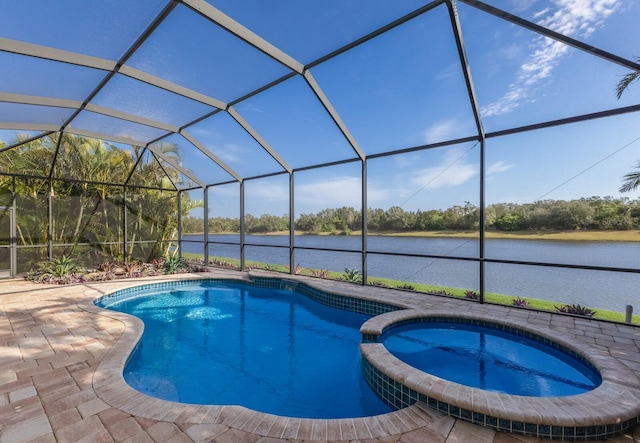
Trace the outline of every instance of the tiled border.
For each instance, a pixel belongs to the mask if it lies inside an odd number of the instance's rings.
[[[383,400],[394,407],[399,408],[419,402],[441,411],[453,417],[498,430],[517,434],[548,438],[572,440],[595,440],[619,434],[638,423],[640,410],[635,399],[640,398],[640,389],[620,385],[614,381],[621,376],[635,377],[629,369],[592,349],[580,349],[560,333],[551,338],[543,332],[501,320],[489,320],[476,316],[446,312],[426,312],[415,310],[393,311],[376,317],[363,324],[361,330],[363,340],[361,351],[363,358],[363,372],[368,383]],[[387,351],[383,344],[377,342],[378,338],[391,328],[400,325],[443,319],[450,322],[497,325],[504,330],[512,331],[568,351],[576,357],[591,364],[602,375],[602,384],[595,389],[580,395],[561,397],[526,397],[502,394],[480,390],[444,380],[418,370],[401,361]]]

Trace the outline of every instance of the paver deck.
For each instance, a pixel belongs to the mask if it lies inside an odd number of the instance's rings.
[[[231,271],[216,270],[206,273],[60,286],[35,284],[18,279],[0,282],[0,443],[47,442],[131,442],[308,443],[339,442],[384,443],[478,442],[496,443],[541,442],[539,438],[516,436],[473,425],[417,404],[396,412],[366,419],[314,420],[289,418],[259,413],[241,407],[184,405],[151,398],[130,389],[120,375],[125,361],[142,330],[140,321],[116,312],[101,310],[93,305],[93,299],[123,288],[152,282],[189,278],[244,278],[247,274]],[[629,370],[624,375],[634,379],[620,382],[634,385],[640,377],[640,328],[632,326],[437,297],[316,279],[304,280],[326,291],[368,297],[390,294],[395,300],[425,309],[462,310],[466,313],[504,318],[512,322],[537,326],[570,338],[581,346],[588,346],[606,354]],[[640,433],[637,428],[624,435],[606,440],[617,443],[639,441]],[[276,274],[283,277],[305,278]]]

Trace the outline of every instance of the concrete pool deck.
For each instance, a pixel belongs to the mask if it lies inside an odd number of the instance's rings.
[[[279,417],[234,406],[207,406],[187,405],[150,398],[129,388],[120,375],[124,364],[141,331],[141,322],[128,316],[94,307],[93,300],[103,295],[131,286],[173,280],[209,278],[246,278],[247,274],[231,271],[216,270],[202,274],[187,274],[64,286],[38,285],[18,279],[0,282],[0,443],[43,442],[190,442],[258,443],[349,442],[377,443],[484,442],[491,443],[539,442],[543,439],[499,432],[458,420],[425,406],[416,405],[385,415],[360,419],[316,420]],[[322,290],[357,297],[377,297],[390,294],[389,301],[422,309],[455,310],[488,318],[502,319],[570,337],[575,344],[605,353],[624,369],[617,386],[627,387],[632,399],[619,399],[634,408],[637,400],[634,394],[640,387],[640,327],[476,303],[421,294],[280,274],[258,273],[283,278],[299,279]],[[640,441],[637,427],[623,435],[605,440],[618,443]],[[608,407],[603,407],[602,416],[609,414]]]

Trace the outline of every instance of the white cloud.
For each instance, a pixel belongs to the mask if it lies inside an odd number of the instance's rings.
[[[457,132],[459,135],[459,130],[457,131],[458,124],[455,119],[450,119],[442,121],[436,123],[424,131],[424,140],[426,144],[438,142],[452,138]]]
[[[409,177],[409,181],[412,185],[422,187],[429,189],[457,186],[466,182],[478,174],[479,170],[478,165],[466,164],[457,164],[449,167],[446,171],[441,167],[427,168],[413,172]]]
[[[474,164],[464,163],[464,157],[458,149],[451,149],[446,154],[440,164],[429,168],[416,169],[408,171],[406,178],[413,189],[417,188],[430,189],[457,186],[466,182],[475,176],[479,174],[479,164]]]
[[[234,144],[225,144],[222,148],[218,149],[219,148],[215,147],[210,150],[217,155],[220,159],[228,163],[239,162],[242,156],[243,150],[241,146]]]
[[[509,0],[510,6],[513,11],[517,13],[521,13],[530,9],[534,6],[537,1],[538,0]]]
[[[486,171],[487,175],[495,174],[497,173],[504,172],[514,167],[516,165],[511,164],[507,164],[502,161],[500,161],[488,166],[487,165]]]
[[[264,203],[271,202],[288,202],[289,190],[287,186],[267,181],[255,181],[247,181],[245,185],[245,193],[247,201]]]
[[[521,103],[532,100],[540,83],[551,76],[554,68],[568,51],[569,47],[555,40],[540,36],[535,38],[530,46],[532,49],[526,61],[522,64],[515,80],[508,86],[508,90],[502,97],[480,110],[483,116],[487,117],[509,113],[518,107]],[[534,14],[538,24],[565,35],[575,38],[588,38],[619,6],[621,0],[552,0],[556,8],[546,8]]]
[[[325,208],[336,208],[344,206],[350,206],[359,207],[361,200],[361,181],[359,177],[343,176],[345,177],[335,177],[317,182],[301,184],[295,187],[296,197],[296,212],[306,212],[315,211]]]

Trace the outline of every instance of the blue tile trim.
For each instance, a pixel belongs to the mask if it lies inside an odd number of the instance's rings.
[[[310,286],[304,283],[280,278],[264,277],[253,276],[252,279],[255,286],[259,287],[293,291],[302,294],[315,301],[328,306],[340,309],[373,316],[400,309],[399,307],[390,304],[330,293]]]
[[[627,429],[639,423],[638,417],[624,422],[602,426],[579,426],[573,427],[542,425],[499,418],[479,413],[444,402],[411,389],[383,373],[363,357],[361,366],[363,375],[366,381],[380,399],[394,409],[400,409],[413,404],[418,401],[423,404],[453,417],[500,431],[529,436],[578,441],[601,440],[605,438],[620,435]]]
[[[104,307],[132,296],[145,295],[153,291],[163,291],[188,286],[196,286],[220,283],[228,283],[241,284],[263,288],[293,291],[303,295],[319,303],[335,308],[373,316],[400,309],[399,307],[390,304],[335,294],[320,290],[303,283],[280,278],[262,277],[252,277],[251,281],[231,279],[207,279],[179,280],[147,284],[119,290],[96,299],[94,303],[100,307]]]

